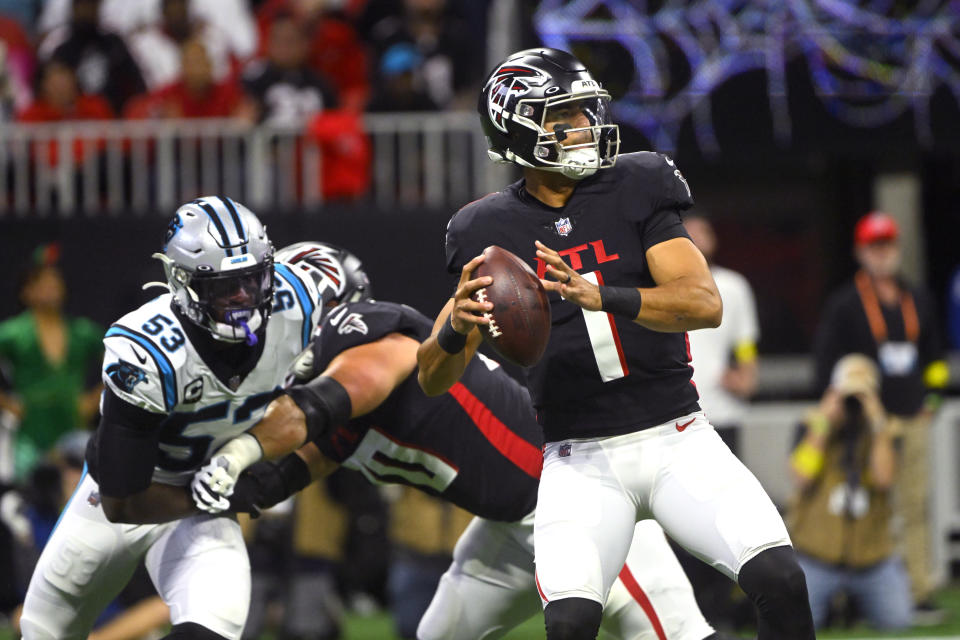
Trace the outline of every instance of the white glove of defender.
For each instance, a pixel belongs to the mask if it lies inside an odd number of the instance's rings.
[[[208,513],[219,513],[228,510],[230,505],[228,498],[232,494],[238,478],[242,471],[262,457],[262,449],[257,438],[247,432],[230,441],[215,453],[208,463],[196,472],[191,483],[191,493],[197,508]]]

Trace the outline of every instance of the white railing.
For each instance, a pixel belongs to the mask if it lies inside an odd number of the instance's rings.
[[[179,203],[204,194],[225,193],[259,209],[316,210],[324,203],[324,189],[320,179],[324,159],[317,141],[300,130],[246,126],[229,119],[196,119],[192,120],[92,121],[0,126],[0,217],[98,215],[103,213],[143,215],[148,212],[168,212]],[[385,208],[457,207],[504,184],[507,178],[486,159],[485,142],[475,115],[469,111],[407,114],[370,114],[363,117],[363,127],[371,142],[370,189],[360,197]]]

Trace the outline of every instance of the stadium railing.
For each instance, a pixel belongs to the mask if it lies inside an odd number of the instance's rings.
[[[325,160],[336,162],[337,133],[322,135],[323,141],[299,128],[246,125],[230,119],[95,121],[6,125],[0,128],[0,216],[88,215],[169,211],[180,202],[208,193],[225,193],[254,207],[312,211],[321,208],[328,194],[342,192],[322,166]],[[360,126],[370,144],[369,162],[358,170],[368,172],[368,187],[348,195],[387,208],[448,207],[461,205],[492,190],[504,181],[502,169],[491,164],[486,157],[486,142],[472,112],[364,114]]]

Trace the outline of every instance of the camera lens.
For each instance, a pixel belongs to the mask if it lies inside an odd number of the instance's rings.
[[[847,395],[843,399],[844,410],[848,418],[852,418],[859,417],[863,412],[863,406],[861,401],[856,395]]]

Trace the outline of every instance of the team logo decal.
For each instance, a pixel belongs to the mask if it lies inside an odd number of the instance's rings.
[[[666,162],[669,166],[674,167],[674,174],[677,179],[683,184],[686,190],[688,197],[692,197],[690,188],[686,180],[681,173],[675,166],[674,161],[668,156],[662,156]]]
[[[163,247],[163,251],[166,251],[167,246],[170,241],[184,225],[178,213],[169,223],[165,234],[165,238]]]
[[[557,233],[561,236],[566,236],[572,232],[573,226],[571,222],[569,217],[559,219],[554,223]]]
[[[507,129],[504,120],[504,110],[512,98],[524,95],[530,91],[533,86],[541,86],[550,80],[547,74],[536,68],[524,65],[506,63],[493,74],[487,100],[488,114],[489,118],[498,129],[506,133]]]
[[[366,335],[368,332],[368,327],[362,319],[362,314],[356,313],[351,313],[345,317],[339,325],[338,333],[342,335],[348,334],[353,332],[357,332]]]
[[[118,388],[126,392],[130,393],[137,384],[146,380],[146,374],[143,369],[123,360],[119,361],[108,366],[105,372]]]
[[[197,402],[201,399],[203,391],[203,378],[197,378],[185,386],[183,394],[184,399],[184,403],[193,403]]]
[[[330,282],[324,283],[327,287],[332,286],[337,295],[342,294],[347,281],[340,262],[326,251],[320,248],[309,248],[299,253],[288,261],[294,264],[301,263],[300,268],[309,275],[314,275],[309,266],[300,262],[309,257],[309,264],[322,273]],[[322,282],[316,282],[319,288]]]

